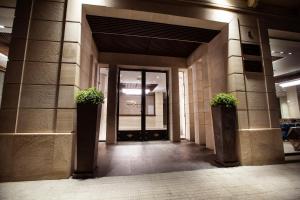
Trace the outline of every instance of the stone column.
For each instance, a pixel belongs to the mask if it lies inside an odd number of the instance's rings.
[[[187,71],[188,76],[187,74],[188,89],[189,103],[189,109],[187,110],[186,117],[189,118],[190,139],[190,141],[195,141],[195,133],[194,116],[195,115],[194,112],[193,89],[193,81],[192,74],[193,76],[192,67],[189,67]]]
[[[240,100],[237,108],[238,124],[238,141],[239,155],[241,163],[247,165],[278,163],[282,162],[284,158],[282,141],[280,136],[279,121],[278,112],[275,101],[275,87],[273,75],[272,64],[267,28],[257,18],[249,16],[238,16],[238,18],[233,19],[229,24],[228,55],[228,91],[232,93]],[[262,53],[261,57],[263,68],[263,72],[245,72],[243,64],[243,58],[241,50],[241,43],[249,43],[259,45]]]
[[[106,139],[106,143],[111,144],[115,144],[117,141],[117,102],[118,104],[117,95],[118,73],[118,70],[116,65],[110,65],[109,68],[108,83],[107,102],[109,102],[108,106],[107,107],[107,119],[106,121],[107,125],[107,129],[106,133],[107,135]]]
[[[170,116],[171,114],[171,121],[169,126],[170,128],[170,140],[173,142],[180,142],[180,118],[179,113],[180,115],[179,98],[179,85],[178,68],[174,67],[172,67],[171,70],[171,96],[172,100],[170,105],[171,109]]]
[[[0,157],[3,164],[15,163],[9,167],[4,164],[6,171],[0,175],[4,180],[29,180],[37,178],[66,178],[71,174],[72,162],[73,131],[75,130],[75,110],[74,93],[78,88],[77,72],[79,74],[79,53],[78,49],[79,43],[76,37],[80,30],[74,29],[65,21],[67,4],[63,1],[40,1],[28,0],[26,1],[17,1],[17,3],[8,63],[4,86],[3,103],[0,112],[0,137],[5,139],[5,146],[7,151],[1,152]]]

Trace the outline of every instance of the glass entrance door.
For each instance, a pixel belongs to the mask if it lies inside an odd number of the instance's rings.
[[[167,73],[159,71],[131,70],[123,69],[125,70],[120,70],[119,77],[119,93],[118,116],[118,141],[137,141],[160,140],[168,140],[168,100]]]

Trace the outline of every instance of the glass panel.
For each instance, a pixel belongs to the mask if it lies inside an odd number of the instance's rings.
[[[132,131],[141,130],[141,104],[142,84],[141,79],[142,75],[141,71],[127,71],[121,70],[120,73],[119,97],[119,131]]]
[[[96,72],[98,73],[97,78],[97,89],[103,92],[105,98],[104,100],[104,104],[102,104],[101,114],[100,125],[100,129],[99,140],[104,141],[106,140],[106,130],[107,120],[106,122],[107,116],[107,99],[108,81],[108,75],[109,69],[107,68],[97,68],[100,69]]]
[[[186,137],[186,127],[185,108],[185,96],[184,79],[184,72],[180,71],[179,74],[179,95],[180,113],[180,137],[183,139],[187,138]]]
[[[145,101],[146,119],[146,125],[145,129],[148,130],[167,130],[167,96],[166,77],[166,73],[160,72],[146,72],[146,80],[145,91],[146,97]]]
[[[4,76],[4,72],[0,71],[0,108],[1,106],[2,94],[3,90]]]

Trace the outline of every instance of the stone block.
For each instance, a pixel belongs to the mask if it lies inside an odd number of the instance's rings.
[[[256,28],[257,26],[257,18],[253,16],[247,15],[238,15],[238,17],[239,25],[244,26],[252,27]]]
[[[12,158],[13,154],[13,133],[9,134],[5,133],[7,134],[0,134],[0,158],[1,162],[0,167],[0,181],[7,181],[13,176],[13,172],[12,167],[14,163]]]
[[[24,54],[26,45],[26,41],[25,39],[13,38],[12,39],[10,45],[9,55],[8,57],[10,61],[20,60],[24,60]]]
[[[244,73],[243,66],[243,64],[242,57],[234,56],[228,58],[228,67],[227,74],[240,73]]]
[[[17,132],[24,133],[34,133],[38,132],[39,133],[50,133],[54,131],[54,124],[55,110],[53,109],[20,109],[19,114],[18,127]]]
[[[64,41],[69,42],[76,42],[80,43],[81,39],[81,24],[76,22],[66,22],[65,29]]]
[[[36,41],[30,40],[28,43],[27,60],[30,61],[49,62],[59,62],[60,48],[60,44],[59,42],[41,41]]]
[[[28,19],[30,18],[30,14],[32,2],[30,1],[16,1],[15,17],[19,19]]]
[[[211,124],[209,125],[205,125],[205,132],[206,144],[206,148],[213,150],[215,150],[215,146],[214,137],[213,125]]]
[[[75,100],[75,96],[79,89],[79,88],[72,86],[59,86],[59,90],[58,105],[59,108],[76,108]]]
[[[75,0],[71,0],[69,1],[68,2],[67,11],[67,15],[66,17],[67,21],[81,22],[82,14],[82,6],[80,1]]]
[[[0,6],[5,7],[16,7],[16,1],[7,0],[3,0],[0,2]]]
[[[63,48],[63,52],[62,61],[65,63],[69,63],[80,64],[80,44],[78,43],[74,43],[64,42]]]
[[[19,95],[20,89],[20,85],[18,84],[5,84],[4,87],[2,97],[1,108],[17,108],[18,106]]]
[[[260,165],[269,164],[284,163],[284,155],[283,146],[280,129],[274,129],[268,128],[270,129],[249,129],[239,130],[238,139],[239,153],[240,161],[242,165]]]
[[[56,98],[56,86],[54,85],[23,85],[21,97],[20,107],[23,108],[55,108]]]
[[[249,121],[248,116],[248,112],[244,110],[237,110],[237,115],[238,125],[238,129],[248,129],[249,127],[249,123],[248,123]]]
[[[282,138],[280,129],[276,129],[272,129],[261,131],[252,131],[255,133],[251,135],[252,142],[251,145],[252,153],[253,151],[252,158],[252,164],[259,165],[282,163],[284,162],[284,154]]]
[[[62,134],[55,134],[54,136],[54,140],[53,161],[53,175],[57,177],[62,177],[66,178],[70,176],[72,171],[73,165],[73,152],[74,154],[73,147],[73,140],[74,134],[72,133],[66,133]]]
[[[33,62],[27,62],[25,66],[23,82],[26,84],[53,84],[53,85],[57,84],[58,76],[58,72],[59,64],[57,63],[51,63]]]
[[[23,39],[26,40],[27,38],[29,25],[29,21],[28,19],[20,18],[15,18],[13,24],[12,33],[11,33],[13,38]]]
[[[240,26],[241,37],[241,41],[244,42],[259,43],[259,37],[258,32],[256,28],[244,26]]]
[[[56,128],[56,132],[61,133],[68,132],[72,132],[76,130],[76,109],[58,109],[57,112]]]
[[[276,92],[275,85],[275,80],[273,76],[265,76],[266,82],[266,86],[267,92]]]
[[[246,93],[248,105],[248,109],[257,110],[266,110],[268,109],[267,102],[267,94],[265,93],[252,92],[248,92]]]
[[[273,66],[272,63],[272,59],[266,58],[263,59],[264,74],[267,76],[273,76],[274,74]]]
[[[32,14],[33,19],[51,20],[54,21],[63,21],[64,9],[64,3],[51,1],[36,1],[34,5],[33,12],[33,16]]]
[[[240,36],[239,27],[238,21],[235,17],[228,25],[228,38],[231,39],[240,40]]]
[[[228,57],[235,56],[242,56],[241,49],[241,47],[240,40],[229,40],[228,43]]]
[[[3,133],[13,133],[15,132],[16,120],[17,113],[17,109],[7,109],[1,108],[0,113],[0,134]]]
[[[269,44],[269,40],[268,25],[267,26],[268,22],[261,18],[258,21],[259,31],[260,39],[262,44]]]
[[[279,100],[276,95],[276,93],[272,92],[271,93],[267,93],[268,99],[268,103],[270,111],[271,110],[280,110],[280,105]]]
[[[246,85],[246,91],[249,92],[266,92],[265,84],[265,80],[263,75],[259,74],[256,74],[248,73],[245,75]]]
[[[23,65],[23,62],[21,61],[8,61],[6,70],[5,75],[5,82],[8,83],[20,83],[21,81],[21,77]]]
[[[280,128],[280,115],[279,110],[270,110],[270,120],[271,128]]]
[[[18,180],[22,180],[43,179],[47,178],[48,173],[52,171],[53,161],[53,156],[54,136],[49,134],[50,135],[39,135],[41,134],[33,135],[19,134],[14,137],[12,159],[15,161],[13,166],[13,171],[14,179]]]
[[[47,21],[39,20],[32,20],[31,25],[29,38],[35,40],[57,41],[61,41],[62,31],[62,22]]]
[[[250,165],[252,164],[252,160],[251,143],[251,136],[248,131],[244,130],[239,130],[237,133],[237,151],[239,160],[242,166],[243,165]]]
[[[73,134],[71,133],[52,134],[34,133],[23,134],[16,133],[12,134],[0,134],[0,157],[1,161],[0,170],[0,181],[24,181],[44,179],[52,179],[67,178],[70,176],[72,167],[73,143]]]
[[[205,118],[205,124],[208,125],[212,125],[212,116],[211,112],[204,112]]]
[[[245,110],[247,109],[247,105],[246,94],[245,92],[232,92],[232,96],[233,94],[238,100],[237,109],[240,110]]]
[[[78,65],[74,64],[62,64],[61,70],[60,85],[74,85],[78,87],[79,87],[80,83],[80,69]]]
[[[272,60],[271,51],[270,45],[268,44],[261,44],[261,48],[262,54],[264,59],[267,59]]]
[[[241,91],[245,91],[245,86],[244,75],[242,74],[232,74],[228,75],[228,80],[227,84],[228,92]]]
[[[269,114],[267,110],[250,110],[248,111],[249,115],[249,125],[250,129],[263,128],[269,128],[270,126],[269,118]]]

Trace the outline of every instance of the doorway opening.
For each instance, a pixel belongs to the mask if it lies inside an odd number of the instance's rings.
[[[272,59],[272,63],[275,82],[275,88],[277,100],[276,105],[279,112],[280,121],[279,121],[281,130],[284,150],[285,156],[285,160],[289,162],[299,162],[300,158],[300,70],[299,66],[300,62],[299,55],[300,57],[300,33],[269,29],[270,43],[270,48]]]
[[[120,69],[118,79],[118,109],[117,113],[118,117],[117,125],[118,129],[117,134],[117,141],[140,141],[163,140],[169,140],[168,107],[168,75],[166,71]]]

